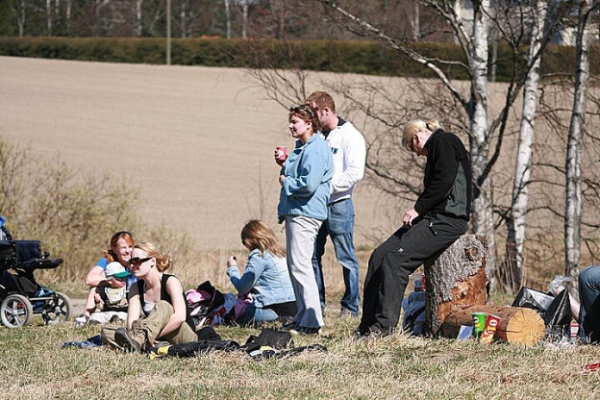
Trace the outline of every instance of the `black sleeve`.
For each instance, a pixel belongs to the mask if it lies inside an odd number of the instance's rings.
[[[449,133],[444,133],[437,136],[428,150],[426,172],[424,185],[424,189],[417,200],[414,207],[420,216],[425,214],[433,209],[447,198],[453,186],[459,167],[459,158],[456,153],[456,147],[452,140],[455,136]]]

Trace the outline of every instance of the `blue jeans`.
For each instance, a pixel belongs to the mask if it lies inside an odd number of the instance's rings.
[[[263,322],[269,322],[274,321],[278,319],[278,315],[274,310],[266,308],[258,308],[252,304],[249,304],[245,309],[242,314],[237,320],[236,322],[241,325],[259,324]]]
[[[354,221],[355,216],[353,203],[352,199],[346,199],[328,205],[328,219],[324,221],[320,229],[315,242],[315,248],[312,261],[318,288],[321,305],[324,310],[326,303],[322,264],[322,256],[324,255],[327,236],[331,238],[338,262],[343,268],[343,276],[345,287],[345,291],[340,303],[342,311],[347,310],[354,316],[358,316],[360,308],[359,279],[359,265],[353,241]]]
[[[579,336],[584,343],[600,342],[600,265],[596,265],[584,269],[579,276],[579,293],[581,305],[579,319]]]

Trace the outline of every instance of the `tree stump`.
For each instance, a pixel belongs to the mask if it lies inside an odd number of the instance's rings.
[[[455,307],[446,318],[440,330],[441,336],[449,338],[456,338],[462,325],[473,326],[472,312],[482,312],[495,315],[500,318],[499,324],[496,330],[496,336],[501,340],[509,343],[516,344],[532,345],[537,343],[544,338],[545,332],[545,325],[541,316],[533,309],[519,307],[501,306],[489,306],[473,305],[475,306]]]
[[[426,333],[437,336],[445,319],[455,307],[464,306],[482,305],[486,304],[487,298],[486,285],[488,280],[486,271],[487,249],[483,242],[474,235],[463,235],[438,256],[434,256],[425,262],[424,267],[426,286],[426,320],[424,328]]]

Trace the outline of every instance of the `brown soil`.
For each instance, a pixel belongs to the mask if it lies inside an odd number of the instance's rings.
[[[135,65],[0,57],[0,135],[12,142],[31,146],[33,152],[50,157],[58,153],[63,161],[87,173],[110,173],[141,189],[143,201],[142,214],[150,221],[164,221],[169,227],[187,230],[199,248],[224,248],[239,247],[239,230],[246,219],[261,218],[275,225],[279,187],[277,183],[278,168],[272,160],[272,150],[277,145],[294,145],[286,127],[287,112],[280,105],[268,100],[261,86],[242,70],[197,67]],[[376,194],[359,188],[357,195],[357,244],[371,245],[369,238],[375,228],[381,228],[381,213]]]

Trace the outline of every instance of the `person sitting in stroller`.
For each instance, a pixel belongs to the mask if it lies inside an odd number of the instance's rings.
[[[97,290],[98,286],[109,284],[113,287],[119,287],[116,281],[108,281],[106,272],[108,265],[112,262],[118,262],[124,269],[128,268],[134,241],[132,234],[126,231],[119,231],[112,235],[109,245],[109,249],[102,252],[103,257],[99,260],[95,266],[91,268],[86,277],[85,282],[90,288],[87,298],[84,313],[75,319],[76,326],[82,326],[87,324],[90,319],[91,314],[95,312],[98,304],[102,301],[100,294]],[[129,275],[126,281],[126,290],[138,280],[133,275]]]

